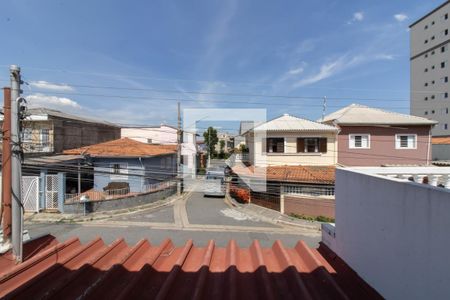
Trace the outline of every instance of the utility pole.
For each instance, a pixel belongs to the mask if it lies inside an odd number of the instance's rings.
[[[12,173],[11,171],[12,179],[12,186],[11,184],[12,192],[12,252],[16,262],[22,262],[23,240],[23,207],[21,199],[21,158],[20,135],[20,114],[19,110],[20,100],[20,86],[21,82],[20,67],[14,65],[10,65],[11,95],[12,102],[11,107],[11,145],[12,157],[11,161]]]
[[[326,110],[327,102],[327,98],[325,95],[323,98],[323,108],[321,121],[323,122],[324,120]]]
[[[209,126],[208,128],[208,146],[207,144],[208,150],[208,157],[207,168],[210,168],[211,156],[211,148],[210,143],[211,145],[210,132],[211,132]]]
[[[2,206],[0,214],[0,220],[2,220],[3,230],[3,238],[5,249],[9,249],[11,242],[11,89],[8,87],[4,87],[4,107],[3,111],[4,119],[3,117],[2,142]]]
[[[181,136],[182,132],[181,127],[181,115],[180,102],[178,102],[178,120],[177,139],[177,179],[178,177],[177,186],[177,195],[180,196],[182,191],[181,190],[182,179],[181,164]]]

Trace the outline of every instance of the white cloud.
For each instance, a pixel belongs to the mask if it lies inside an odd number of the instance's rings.
[[[353,15],[353,19],[351,20],[356,21],[362,21],[364,18],[364,12],[360,11],[359,12],[355,12]]]
[[[398,13],[400,14],[395,14],[394,17],[397,21],[402,22],[406,20],[407,18],[408,20],[408,16],[402,13]]]
[[[377,60],[393,60],[395,56],[388,54],[363,54],[352,56],[345,54],[332,61],[322,64],[318,72],[308,76],[294,83],[293,88],[295,88],[310,85],[330,77],[344,70],[366,63]]]
[[[62,97],[52,96],[39,93],[35,93],[37,94],[33,94],[26,96],[26,99],[30,106],[34,107],[67,108],[70,108],[81,109],[81,106],[75,101],[68,98]]]
[[[41,80],[42,81],[32,81],[29,83],[32,87],[36,87],[36,88],[49,90],[58,91],[72,91],[75,89],[74,88],[66,84],[57,84]]]
[[[295,68],[288,71],[288,74],[293,75],[297,75],[303,73],[304,69],[303,67],[297,67],[299,68]]]
[[[327,78],[338,72],[345,66],[344,57],[341,57],[336,60],[322,65],[318,73],[309,76],[301,80],[294,84],[294,87],[304,86],[315,83],[322,80]]]

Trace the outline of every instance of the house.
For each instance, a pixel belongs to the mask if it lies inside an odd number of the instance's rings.
[[[369,166],[392,165],[426,165],[430,163],[431,157],[431,129],[437,122],[425,118],[387,111],[356,104],[352,104],[348,106],[330,114],[324,117],[323,123],[339,127],[338,141],[337,144],[338,163],[345,166]]]
[[[450,261],[441,250],[450,247],[450,236],[447,231],[450,226],[450,167],[358,167],[336,168],[336,219],[335,224],[322,224],[322,242],[328,247],[386,299],[447,299],[450,293],[448,281],[450,265]]]
[[[176,176],[177,172],[176,165],[176,145],[156,145],[143,143],[127,138],[123,138],[112,141],[64,151],[65,155],[83,155],[88,162],[93,165],[94,177],[93,189],[100,192],[112,182],[120,182],[128,184],[130,192],[140,193],[146,190],[148,185],[172,179]]]
[[[28,116],[22,123],[22,139],[25,156],[41,156],[61,153],[65,150],[104,142],[116,139],[120,137],[120,127],[108,122],[73,115],[47,108],[35,108],[27,110]],[[0,120],[3,121],[3,115],[1,115]]]
[[[305,215],[312,217],[317,217],[321,216],[330,218],[334,218],[334,192],[335,170],[335,166],[274,166],[260,167],[237,165],[232,168],[233,178],[230,193],[234,198],[239,197],[239,190],[245,190],[245,194],[248,194],[248,199],[235,199],[243,202],[249,202],[287,214]]]
[[[438,161],[443,160],[450,161],[450,136],[445,136],[447,137],[432,137],[432,159]]]
[[[246,140],[246,144],[249,150],[249,158],[250,164],[258,167],[262,166],[291,165],[335,165],[337,162],[337,136],[339,129],[336,127],[292,116],[288,114],[284,115],[262,124],[255,127],[245,133]]]
[[[218,139],[218,143],[215,146],[215,151],[218,153],[222,152],[220,151],[223,150],[224,152],[225,153],[229,153],[233,150],[234,144],[234,140],[232,136],[228,133],[218,133],[217,135]],[[221,148],[221,144],[222,142],[224,146],[222,150]]]
[[[128,138],[147,144],[177,145],[178,140],[178,128],[164,124],[156,126],[151,126],[147,125],[123,127],[121,129],[121,138]],[[183,131],[181,150],[183,170],[183,174],[195,175],[196,171],[196,159],[197,153],[196,134],[191,132]]]

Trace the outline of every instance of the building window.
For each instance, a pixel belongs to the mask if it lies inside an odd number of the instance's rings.
[[[431,55],[434,55],[435,53],[434,49],[431,53]]]
[[[425,110],[424,115],[428,115],[428,111],[426,111]]]
[[[433,36],[432,35],[431,40],[434,40],[435,38],[435,36]]]
[[[432,80],[431,83],[432,84],[434,85],[435,84],[435,80]]]
[[[41,129],[40,132],[40,137],[41,145],[44,147],[48,147],[50,143],[49,133],[49,129]]]
[[[354,149],[354,148],[359,149],[369,149],[370,147],[370,135],[368,134],[350,134],[349,137],[349,148]]]
[[[428,101],[428,97],[425,97],[424,100],[427,101]]]
[[[128,164],[126,163],[114,163],[110,164],[110,166],[111,171],[110,178],[111,179],[119,180],[128,179]]]
[[[425,67],[424,72],[428,72],[428,68],[426,68]]]
[[[326,153],[327,151],[327,138],[297,138],[297,152],[300,153]]]
[[[435,68],[434,64],[431,68],[433,71]]]
[[[441,49],[441,53],[444,53],[446,51],[446,47],[444,46],[442,46]]]
[[[266,141],[266,152],[269,153],[284,153],[284,138],[267,138]]]
[[[431,99],[435,99],[435,95],[431,95]]]
[[[435,21],[433,21],[432,20],[431,25],[435,25]]]
[[[417,145],[417,135],[415,134],[398,134],[395,136],[396,142],[396,149],[416,149]]]
[[[424,54],[426,55],[423,57],[427,58],[428,56],[428,54]]]
[[[428,85],[428,83],[426,81],[424,85],[426,88]]]
[[[442,77],[441,80],[442,83],[448,83],[448,76],[444,76],[446,77]]]
[[[447,20],[448,18],[448,14],[447,12],[444,16],[444,19]]]
[[[448,92],[443,93],[441,95],[442,99],[447,99],[448,97]]]
[[[428,29],[428,25],[425,25],[424,28],[424,30],[427,30]]]
[[[33,131],[32,128],[24,128],[22,132],[23,133],[22,140],[23,143],[32,143],[32,135]]]
[[[424,44],[427,44],[428,42],[428,40],[426,40],[425,39]]]
[[[446,66],[446,61],[442,62],[441,63],[441,68],[445,68]]]
[[[435,110],[431,110],[431,114],[435,114]]]
[[[441,125],[441,128],[444,130],[448,130],[448,123],[445,123]]]

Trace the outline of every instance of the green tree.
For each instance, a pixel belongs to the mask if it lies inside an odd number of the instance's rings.
[[[212,155],[211,156],[211,157],[215,155],[215,146],[217,145],[218,141],[217,130],[212,127],[208,127],[208,128],[203,134],[204,140],[207,147],[208,154]]]

